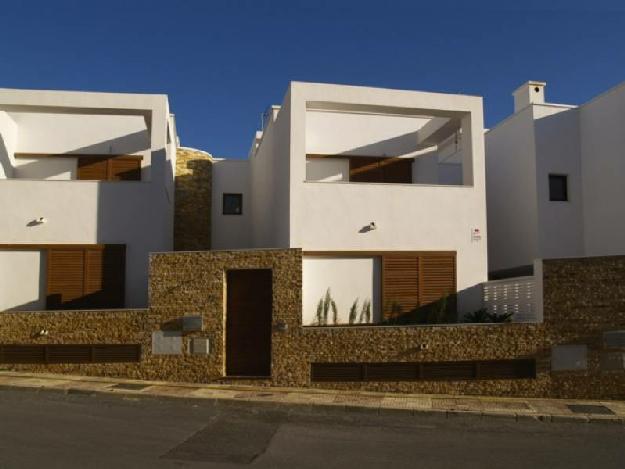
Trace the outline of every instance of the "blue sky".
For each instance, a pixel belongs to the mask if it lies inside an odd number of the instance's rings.
[[[598,8],[598,1],[574,7],[572,2],[523,2],[524,8],[550,3],[549,10],[496,7],[502,2],[461,2],[472,7],[454,8],[456,2],[378,1],[198,1],[172,0],[132,1],[30,1],[3,3],[0,15],[0,87],[160,93],[168,93],[183,145],[205,149],[217,156],[245,157],[262,112],[269,104],[280,104],[289,81],[314,81],[484,95],[486,124],[490,127],[512,111],[511,91],[527,79],[548,81],[547,99],[552,102],[579,104],[625,79],[625,7]],[[436,4],[436,9],[422,6]]]

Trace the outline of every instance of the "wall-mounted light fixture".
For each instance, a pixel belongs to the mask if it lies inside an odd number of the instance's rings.
[[[367,233],[369,232],[377,229],[375,222],[371,222],[365,225],[359,229],[359,233]]]

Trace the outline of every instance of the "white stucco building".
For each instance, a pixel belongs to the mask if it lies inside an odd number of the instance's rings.
[[[481,290],[475,287],[487,279],[487,266],[483,113],[481,97],[351,86],[292,82],[281,105],[270,107],[265,116],[264,130],[257,132],[247,160],[216,160],[213,167],[212,249],[296,247],[304,250],[304,324],[317,322],[317,306],[329,289],[337,307],[338,323],[349,322],[349,311],[356,301],[359,318],[367,301],[371,306],[370,323],[381,319],[391,307],[406,311],[432,303],[448,294],[458,292],[458,313],[468,312],[481,307]]]
[[[625,170],[623,123],[625,119],[625,82],[579,106],[545,103],[545,83],[529,81],[514,92],[514,113],[486,133],[486,167],[489,249],[489,271],[496,276],[517,275],[529,270],[535,258],[614,255],[625,254],[625,185],[623,181]]]
[[[148,252],[172,250],[175,149],[177,136],[173,116],[169,114],[166,95],[151,95],[0,89],[0,309],[29,309],[138,307],[147,305]]]

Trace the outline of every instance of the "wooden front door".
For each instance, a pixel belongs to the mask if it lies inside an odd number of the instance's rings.
[[[231,376],[241,376],[268,377],[271,373],[271,343],[272,321],[272,271],[267,269],[250,269],[248,270],[231,270],[227,272],[226,341],[226,375]]]

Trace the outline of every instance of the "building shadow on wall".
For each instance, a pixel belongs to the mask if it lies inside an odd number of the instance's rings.
[[[8,178],[11,177],[13,171],[13,167],[10,161],[9,157],[9,153],[5,143],[2,135],[0,133],[0,166],[2,167],[4,175]]]
[[[412,308],[404,308],[397,302],[389,301],[383,305],[383,317],[381,325],[419,325],[454,324],[472,322],[466,320],[465,317],[482,309],[477,306],[480,302],[477,297],[482,295],[482,285],[478,284],[460,291],[442,296],[438,299]],[[459,298],[466,297],[469,303],[475,305],[471,310],[458,311]]]

